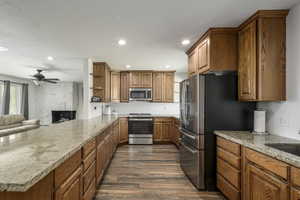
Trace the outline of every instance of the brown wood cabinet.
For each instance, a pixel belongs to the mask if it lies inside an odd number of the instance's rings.
[[[129,100],[129,72],[120,72],[120,101],[123,102],[128,102]]]
[[[292,187],[291,190],[291,200],[299,200],[300,198],[300,190]]]
[[[152,72],[148,71],[130,71],[130,87],[133,88],[152,88]]]
[[[153,75],[153,90],[152,88],[153,94],[152,92],[153,96],[152,101],[155,102],[170,102],[168,103],[174,102],[174,72],[154,72]]]
[[[55,194],[55,200],[81,200],[82,196],[82,178],[81,180],[82,169],[80,166],[72,175],[68,177],[66,181],[65,181],[56,189]]]
[[[114,102],[119,102],[120,100],[120,89],[121,91],[120,85],[121,87],[120,82],[120,72],[111,72],[111,101]]]
[[[240,26],[239,37],[239,66],[238,70],[239,82],[239,99],[243,101],[282,101],[286,100],[286,86],[285,73],[286,69],[285,65],[286,55],[285,51],[286,41],[286,17],[289,11],[283,10],[278,11],[259,11],[256,13]]]
[[[110,102],[111,98],[110,99],[111,93],[110,79],[111,77],[110,72],[110,68],[106,63],[102,62],[95,62],[97,63],[93,63],[93,73],[91,74],[93,78],[93,87],[91,88],[93,91],[93,96],[95,96],[100,97],[102,102]]]
[[[128,119],[125,117],[121,117],[119,120],[119,126],[120,132],[119,143],[124,143],[128,142]]]
[[[170,135],[172,143],[174,143],[178,148],[180,144],[179,143],[180,135],[179,126],[179,122],[180,124],[179,120],[174,118],[173,121],[173,123]]]
[[[230,200],[241,200],[241,189],[242,191],[241,184],[241,146],[228,140],[218,137],[217,138],[217,186],[222,193]]]
[[[189,52],[188,59],[188,72],[189,76],[191,76],[197,73],[198,65],[198,57],[197,50],[199,49],[194,49],[190,54]]]
[[[163,102],[163,79],[164,73],[162,72],[154,72],[153,75],[153,82],[152,97],[152,101],[157,102]]]
[[[145,88],[152,88],[152,72],[142,72],[142,78],[141,83],[142,81],[142,87]]]
[[[154,142],[170,142],[171,140],[171,138],[173,122],[171,118],[155,118],[154,121],[154,133],[153,138]]]
[[[237,61],[238,53],[237,47],[238,37],[238,28],[210,28],[190,49],[186,52],[188,56],[188,61],[189,75],[192,75],[198,73],[216,72],[225,71],[236,71],[238,68],[238,59]]]
[[[274,200],[285,200],[289,199],[289,193],[288,184],[279,179],[272,175],[271,175],[252,164],[247,162],[246,166],[245,181],[246,182],[245,193],[246,200],[267,200],[265,199]]]
[[[54,175],[52,171],[51,173],[37,183],[27,191],[25,192],[0,192],[0,199],[3,200],[53,200],[53,195],[54,189],[53,191],[54,179]]]

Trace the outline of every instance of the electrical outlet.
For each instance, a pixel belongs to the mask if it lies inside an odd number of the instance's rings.
[[[288,120],[284,119],[285,118],[280,118],[280,126],[284,127],[288,127],[289,123],[288,125]]]

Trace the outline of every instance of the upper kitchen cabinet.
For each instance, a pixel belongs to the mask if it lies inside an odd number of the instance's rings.
[[[152,95],[153,93],[152,101],[155,102],[174,102],[174,72],[153,72],[153,86]]]
[[[114,102],[119,102],[120,100],[120,72],[111,72],[111,101]]]
[[[130,74],[130,88],[152,88],[152,72],[146,71],[131,71]]]
[[[238,46],[238,28],[211,28],[186,52],[188,56],[188,69],[189,75],[200,73],[216,72],[231,71],[236,71],[238,68],[238,54],[237,50]]]
[[[125,72],[120,72],[120,101],[123,102],[128,102],[129,100],[129,72],[123,71]]]
[[[239,96],[239,100],[244,101],[282,101],[286,100],[286,71],[285,67],[286,55],[285,51],[286,41],[286,17],[289,11],[285,10],[280,10],[276,11],[258,11],[239,27],[239,66],[238,70],[239,84],[238,90]]]
[[[152,88],[152,72],[142,72],[142,75],[141,84],[143,88]]]
[[[110,81],[111,76],[110,72],[110,68],[106,63],[102,62],[97,62],[93,63],[93,73],[90,75],[92,75],[93,83],[93,87],[91,88],[93,91],[93,96],[101,97],[100,98],[103,103],[104,102],[110,102],[111,91],[110,86],[111,82]]]

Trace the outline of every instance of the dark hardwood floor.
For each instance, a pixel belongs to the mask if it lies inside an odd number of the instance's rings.
[[[225,200],[219,193],[205,192],[200,192],[196,189],[194,187],[185,176],[179,165],[179,156],[178,151],[175,146],[171,145],[126,145],[118,148],[118,149],[107,172],[101,185],[99,184],[95,200],[177,200]]]

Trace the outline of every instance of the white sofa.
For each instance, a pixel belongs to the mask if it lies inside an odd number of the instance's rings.
[[[41,125],[40,124],[39,120],[25,120],[24,116],[22,115],[3,115],[1,116],[0,117],[0,136],[4,136],[19,132],[21,132],[37,128]]]

